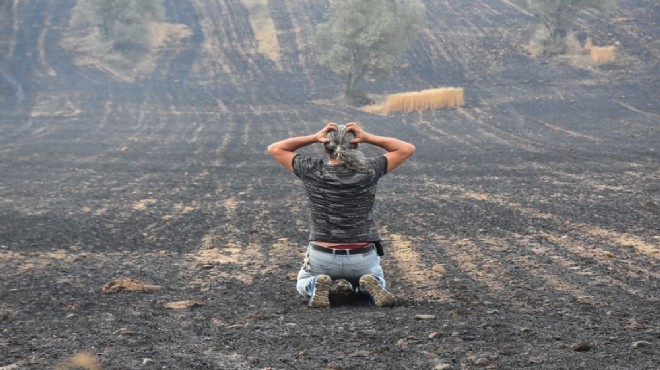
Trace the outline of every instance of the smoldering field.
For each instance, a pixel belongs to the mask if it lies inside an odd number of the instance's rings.
[[[651,1],[627,0],[606,20],[587,12],[577,26],[588,31],[599,45],[617,45],[614,62],[595,66],[575,58],[531,58],[525,49],[537,21],[510,1],[427,2],[427,26],[390,79],[368,78],[362,88],[377,95],[455,85],[465,89],[465,104],[461,108],[381,116],[330,103],[341,90],[342,80],[317,65],[309,37],[328,3],[320,1],[270,2],[269,12],[277,33],[277,48],[264,48],[241,1],[166,1],[165,28],[182,31],[161,44],[138,70],[113,69],[97,60],[77,58],[65,48],[74,1],[7,1],[0,4],[0,107],[0,369],[72,368],[71,355],[90,352],[87,368],[120,369],[157,368],[180,369],[321,369],[546,368],[653,369],[660,363],[658,313],[658,258],[660,199],[658,74],[660,9]],[[411,161],[382,180],[375,210],[387,248],[382,262],[399,306],[378,310],[359,303],[345,303],[326,310],[313,310],[301,303],[290,275],[299,269],[307,233],[307,208],[300,183],[268,157],[265,147],[277,139],[314,132],[328,121],[357,121],[376,134],[399,137],[415,144],[418,150]],[[123,276],[161,287],[147,292],[103,293],[104,285]],[[373,148],[364,148],[368,155],[380,154]],[[318,147],[304,150],[321,155]]]

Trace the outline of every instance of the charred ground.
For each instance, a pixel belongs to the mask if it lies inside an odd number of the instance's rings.
[[[660,8],[652,1],[623,0],[617,14],[604,20],[586,13],[580,25],[604,46],[618,42],[616,62],[598,67],[579,65],[567,58],[532,60],[524,49],[536,25],[534,18],[508,1],[427,2],[428,26],[391,79],[366,81],[368,92],[388,93],[444,86],[465,86],[467,103],[461,109],[380,117],[323,102],[337,95],[342,81],[317,66],[309,37],[314,25],[323,20],[324,1],[269,2],[281,49],[278,62],[259,53],[246,8],[238,1],[166,1],[168,22],[187,25],[194,33],[180,44],[158,51],[153,72],[126,83],[90,66],[78,66],[63,46],[73,1],[14,1],[0,4],[0,62],[0,369],[50,369],[76,352],[93,352],[105,369],[139,369],[148,357],[152,367],[175,369],[417,369],[431,369],[442,363],[454,368],[545,368],[654,369],[660,362],[658,308],[660,198],[658,74]],[[374,309],[358,303],[317,311],[302,305],[289,274],[298,270],[307,234],[307,210],[300,183],[265,154],[267,144],[287,136],[316,131],[326,121],[360,121],[370,131],[411,141],[418,147],[413,159],[381,182],[376,212],[387,243],[383,266],[399,305],[391,309]],[[156,292],[103,294],[101,286],[122,275],[163,287]],[[182,310],[166,308],[165,303],[194,299],[204,304]]]

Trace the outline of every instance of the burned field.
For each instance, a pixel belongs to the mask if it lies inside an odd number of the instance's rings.
[[[542,368],[655,369],[660,361],[659,279],[660,237],[660,116],[658,71],[660,10],[652,1],[624,0],[614,16],[606,20],[587,13],[579,24],[603,44],[618,44],[616,61],[602,66],[586,66],[567,58],[531,59],[524,49],[537,20],[508,1],[427,2],[428,26],[392,77],[365,81],[364,90],[381,94],[446,86],[465,87],[465,106],[455,109],[378,116],[328,102],[341,90],[342,80],[316,65],[310,35],[328,3],[308,0],[269,3],[279,45],[276,57],[261,52],[246,7],[239,1],[166,1],[167,22],[189,28],[191,33],[155,53],[149,73],[120,77],[92,64],[80,64],[62,47],[74,1],[15,1],[0,4],[0,283],[0,369],[74,368],[71,358],[78,353],[91,353],[88,369],[325,369]],[[285,137],[316,132],[326,121],[359,121],[369,131],[410,141],[418,148],[412,160],[380,181],[376,212],[386,246],[382,265],[399,305],[390,309],[376,309],[359,302],[343,301],[328,309],[310,309],[301,302],[291,278],[300,265],[307,235],[307,205],[300,182],[266,155],[267,144]],[[129,292],[109,283],[123,277],[151,285]],[[305,151],[322,155],[317,147]]]

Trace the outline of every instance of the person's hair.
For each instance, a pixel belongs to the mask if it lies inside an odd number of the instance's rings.
[[[373,172],[367,165],[366,160],[362,152],[358,150],[358,143],[351,143],[351,141],[356,138],[353,132],[346,130],[346,126],[342,125],[338,125],[336,130],[331,131],[326,134],[326,138],[330,141],[324,143],[326,153],[332,158],[344,164],[349,168],[354,170],[359,173],[369,174]]]

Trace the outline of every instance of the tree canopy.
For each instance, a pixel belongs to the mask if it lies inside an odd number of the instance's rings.
[[[141,50],[148,49],[150,41],[150,23],[164,20],[164,9],[163,0],[78,0],[75,11],[88,16],[90,24],[98,29],[102,41],[109,43],[112,49],[119,51]]]
[[[328,67],[336,73],[345,76],[346,80],[344,95],[349,102],[360,103],[366,99],[365,95],[358,90],[356,85],[367,73],[386,74],[392,70],[401,54],[410,46],[423,26],[425,8],[421,0],[334,0],[329,8],[329,20],[316,28],[315,43],[320,55],[320,63]]]
[[[578,12],[587,9],[592,9],[604,11],[612,8],[616,6],[616,0],[526,0],[529,10],[540,19],[545,34],[539,41],[543,53],[550,54],[563,54],[566,50],[566,40],[571,31]]]

